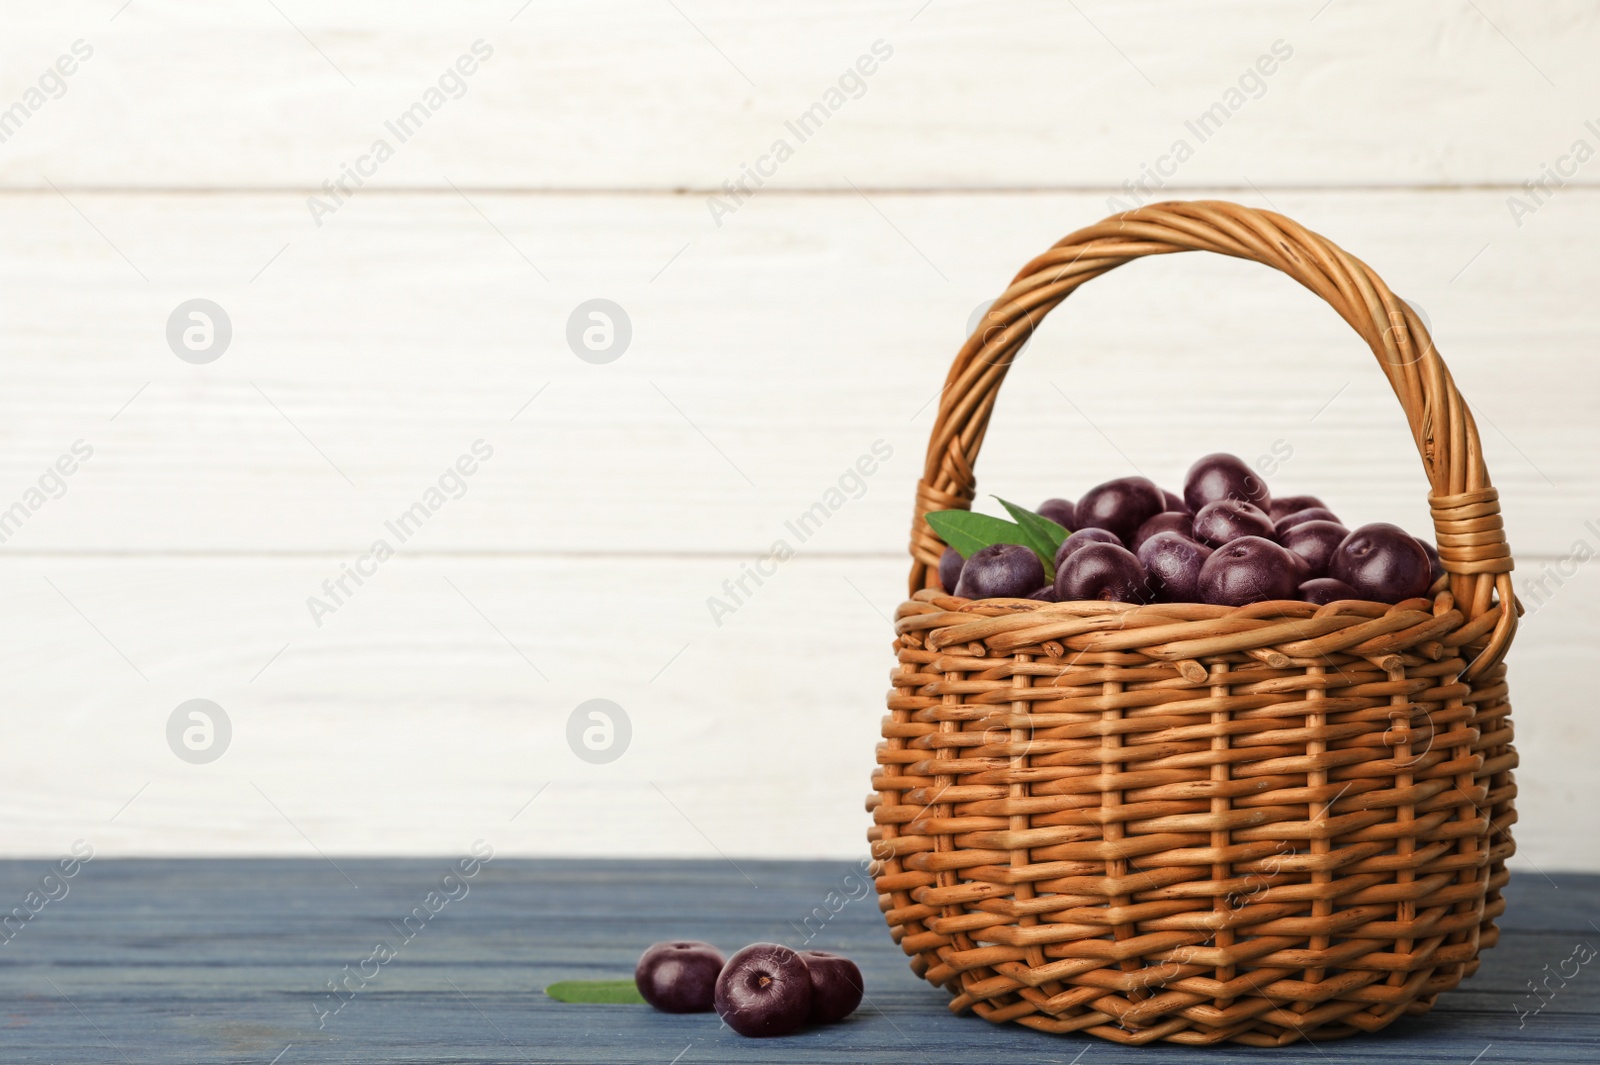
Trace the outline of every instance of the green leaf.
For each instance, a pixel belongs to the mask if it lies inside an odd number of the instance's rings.
[[[593,980],[562,981],[548,986],[545,990],[548,996],[562,1002],[571,1003],[644,1005],[645,1001],[639,993],[634,979],[597,981]]]
[[[1031,546],[1023,529],[1018,525],[993,516],[962,510],[948,510],[927,513],[924,518],[945,543],[952,547],[966,559],[979,549],[1001,543]]]
[[[1047,577],[1053,576],[1053,560],[1056,552],[1069,534],[1068,530],[1052,520],[995,496],[996,500],[1006,509],[1030,538],[1029,546],[1033,548],[1045,562]]]
[[[1047,581],[1054,579],[1054,547],[1048,546],[1046,535],[1032,533],[1021,525],[988,515],[961,510],[929,512],[925,517],[938,535],[966,559],[977,550],[997,544],[1011,544],[1029,548],[1040,559]]]

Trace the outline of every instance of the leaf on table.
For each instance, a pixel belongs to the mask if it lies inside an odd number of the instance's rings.
[[[634,979],[621,980],[580,980],[562,981],[549,985],[545,990],[549,997],[568,1003],[645,1005],[645,1001],[639,993]]]

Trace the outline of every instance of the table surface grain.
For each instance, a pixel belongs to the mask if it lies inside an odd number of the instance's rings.
[[[1276,1050],[1116,1047],[1088,1037],[1055,1037],[949,1013],[944,994],[914,978],[850,863],[746,861],[490,860],[465,881],[443,881],[459,858],[389,860],[92,860],[67,881],[42,881],[50,862],[0,861],[0,909],[37,907],[26,923],[13,918],[0,945],[0,1062],[15,1063],[469,1062],[473,1063],[922,1062],[1316,1062],[1322,1065],[1385,1061],[1492,1065],[1600,1061],[1600,966],[1591,961],[1600,942],[1600,875],[1520,873],[1511,883],[1502,939],[1477,974],[1426,1017],[1402,1020],[1380,1035]],[[722,1028],[713,1015],[671,1016],[640,1007],[562,1004],[542,992],[556,980],[628,977],[638,953],[653,941],[682,937],[707,939],[730,952],[751,941],[773,940],[848,953],[865,971],[869,999],[849,1022],[783,1039],[747,1041]],[[349,974],[350,991],[333,998],[328,984]],[[393,947],[394,957],[372,961],[379,940]],[[1530,981],[1550,988],[1535,998]]]

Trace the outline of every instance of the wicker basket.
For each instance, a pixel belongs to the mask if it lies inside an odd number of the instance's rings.
[[[1380,1030],[1404,1013],[1419,1014],[1478,967],[1480,950],[1495,944],[1514,819],[1513,751],[1503,658],[1517,626],[1510,557],[1472,416],[1418,318],[1363,262],[1279,215],[1217,201],[1147,205],[1073,234],[1024,267],[959,353],[947,379],[918,492],[912,539],[911,598],[897,609],[896,668],[869,805],[881,906],[914,971],[953,994],[952,1009],[1051,1032],[1087,1032],[1116,1042],[1278,1045]],[[1133,259],[1199,249],[1273,265],[1327,301],[1371,347],[1404,408],[1431,487],[1430,499],[1445,576],[1425,598],[1390,604],[1270,602],[1243,607],[955,599],[937,585],[941,543],[921,516],[929,510],[968,507],[975,494],[973,466],[1005,371],[1040,319],[1081,284]]]

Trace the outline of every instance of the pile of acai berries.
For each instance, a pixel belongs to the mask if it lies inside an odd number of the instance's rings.
[[[793,1034],[810,1025],[836,1023],[850,1016],[864,998],[864,980],[857,964],[842,955],[818,950],[797,951],[780,944],[762,942],[747,946],[726,960],[714,946],[701,941],[670,941],[654,944],[642,955],[636,967],[635,985],[646,1002],[665,1013],[717,1012],[725,1024],[739,1034],[756,1038]]]
[[[1424,595],[1443,573],[1435,546],[1390,523],[1367,524],[1350,531],[1316,496],[1271,497],[1262,479],[1237,456],[1222,453],[1204,456],[1189,469],[1181,498],[1143,477],[1124,477],[1096,486],[1075,502],[1052,498],[1030,512],[1006,503],[1017,523],[954,511],[931,513],[928,520],[947,541],[958,541],[966,550],[947,548],[938,566],[941,587],[964,599],[1019,598],[1047,601],[1192,602],[1234,607],[1268,600],[1299,600],[1319,604],[1351,599],[1395,603]]]

